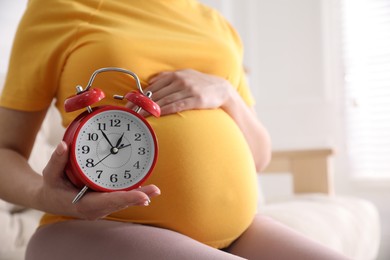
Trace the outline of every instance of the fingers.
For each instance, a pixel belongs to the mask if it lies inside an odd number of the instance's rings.
[[[146,89],[146,91],[150,91],[153,93],[152,97],[154,101],[158,101],[162,98],[173,93],[181,91],[184,88],[190,85],[189,82],[192,79],[186,75],[184,71],[179,71],[177,72],[164,72],[153,78],[149,81],[149,85]]]
[[[43,175],[44,175],[46,179],[53,183],[54,182],[60,178],[63,178],[63,172],[65,167],[68,160],[68,149],[67,144],[63,141],[61,141],[57,146],[50,159],[43,171]]]
[[[178,99],[170,103],[167,103],[161,106],[160,105],[161,110],[161,114],[164,115],[177,113],[188,110],[206,108],[199,105],[199,102],[196,102],[197,99],[193,97],[188,97],[190,98],[182,99]]]
[[[193,88],[188,88],[184,87],[178,82],[173,82],[169,85],[165,86],[162,85],[157,87],[147,88],[145,91],[153,91],[152,100],[160,106],[162,115],[170,114],[178,112],[185,110],[193,109],[195,103],[196,105],[196,100],[199,100],[200,96],[195,92]],[[134,109],[134,103],[128,102],[125,106],[129,108]],[[145,117],[150,115],[147,111],[141,110],[140,114]]]
[[[63,172],[68,160],[69,150],[65,142],[61,142],[57,146],[43,172],[44,178],[44,186],[41,193],[42,201],[44,205],[45,211],[55,214],[73,216],[78,218],[91,220],[102,218],[112,213],[131,206],[148,206],[150,203],[150,199],[160,195],[160,190],[154,185],[149,185],[129,191],[103,192],[97,192],[91,191],[86,193],[84,197],[76,204],[70,203],[78,191],[67,179]]]
[[[220,77],[215,76],[202,73],[198,71],[186,69],[188,70],[182,70],[167,72],[163,72],[152,78],[149,82],[149,87],[145,89],[153,93],[152,98],[161,107],[161,115],[171,114],[187,110],[200,109],[210,109],[222,107],[229,99],[229,94],[232,87],[228,81]]]
[[[163,81],[163,82],[165,84],[170,81],[172,81],[171,77],[174,72],[165,71],[158,74],[149,80],[149,85],[153,85],[155,82],[159,81]],[[166,82],[164,82],[164,81],[168,81]]]
[[[105,193],[99,192],[89,192],[76,204],[76,208],[82,218],[93,220],[102,218],[112,213],[126,208],[132,206],[148,206],[150,203],[150,198],[160,195],[160,190],[156,186],[152,185],[148,185],[138,189],[129,191],[121,191]]]
[[[183,89],[183,86],[188,86],[191,79],[189,73],[185,70],[180,71],[168,72],[163,72],[159,74],[153,78],[149,81],[149,85],[146,89],[146,91],[150,91],[154,94],[152,96],[154,101],[157,101],[164,97],[168,95],[179,91]]]
[[[136,191],[140,191],[144,193],[150,198],[152,198],[157,196],[161,194],[161,192],[160,190],[157,186],[153,185],[146,185],[148,186],[138,187],[140,188],[133,190]]]
[[[153,92],[152,99],[160,106],[162,115],[171,114],[179,112],[196,108],[196,105],[199,106],[199,102],[201,97],[199,87],[195,84],[193,82],[192,78],[187,76],[188,72],[184,71],[179,71],[175,72],[164,72],[155,77],[151,79],[149,87],[145,90]]]
[[[133,110],[134,112],[135,110],[135,109],[137,106],[133,103],[129,101],[129,102],[126,103],[125,107],[126,107]],[[142,109],[139,113],[139,114],[145,118],[151,115],[150,113],[145,110]]]
[[[165,85],[159,88],[154,87],[152,88],[147,88],[147,91],[152,91],[152,99],[156,102],[158,103],[159,102],[163,99],[171,95],[179,94],[180,93],[182,95],[186,93],[182,90],[186,90],[177,82],[171,82],[167,85]]]

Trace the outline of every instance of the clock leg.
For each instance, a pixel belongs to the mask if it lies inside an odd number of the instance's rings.
[[[83,196],[88,189],[87,185],[86,187],[85,185],[75,197],[72,202],[74,204],[78,202]]]

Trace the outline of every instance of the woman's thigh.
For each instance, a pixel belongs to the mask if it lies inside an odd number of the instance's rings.
[[[257,215],[249,227],[226,251],[252,260],[261,259],[274,259],[283,260],[298,259],[335,260],[344,260],[348,258],[339,254],[312,240],[307,238],[286,226],[283,225],[265,216]]]
[[[30,240],[26,254],[26,260],[42,260],[51,259],[61,260],[78,259],[82,260],[131,259],[229,259],[243,259],[238,257],[203,244],[179,233],[164,229],[143,225],[102,220],[96,221],[91,221],[73,220],[52,224],[39,228]]]

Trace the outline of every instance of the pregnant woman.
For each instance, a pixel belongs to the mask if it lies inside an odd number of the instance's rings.
[[[92,0],[88,1],[74,0],[30,0],[16,35],[5,87],[0,100],[0,195],[4,200],[45,211],[40,225],[29,244],[25,259],[229,259],[343,259],[339,255],[262,216],[257,214],[257,187],[256,172],[261,171],[270,160],[270,142],[266,131],[254,114],[254,101],[246,82],[242,62],[242,48],[240,40],[233,28],[216,11],[193,0]],[[68,158],[68,147],[62,141],[57,147],[42,174],[35,173],[27,163],[35,138],[50,104],[55,100],[64,126],[68,126],[78,112],[64,113],[64,100],[74,93],[76,85],[85,84],[94,71],[104,67],[122,67],[138,74],[144,90],[153,92],[153,100],[161,106],[162,117],[158,119],[145,115],[155,131],[159,142],[159,158],[151,176],[143,186],[133,191],[104,192],[89,192],[76,204],[70,203],[78,191],[62,173]],[[106,73],[96,78],[94,85],[104,90],[107,97],[137,89],[126,74]],[[105,98],[99,105],[118,104],[113,98]]]

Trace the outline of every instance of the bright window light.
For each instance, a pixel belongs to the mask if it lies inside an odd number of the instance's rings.
[[[351,169],[354,176],[375,178],[390,177],[390,0],[343,0],[342,10],[343,20],[343,44],[345,71],[346,98],[347,142]]]

